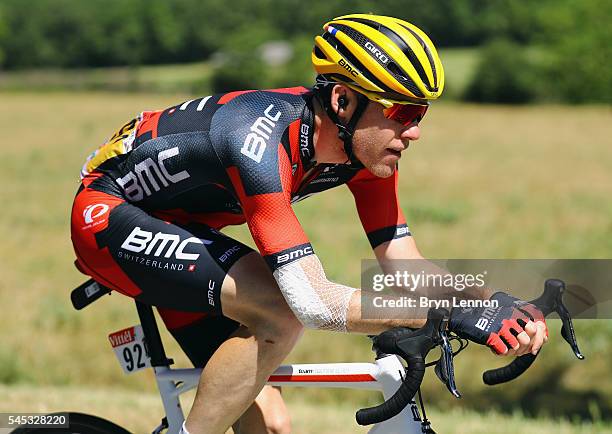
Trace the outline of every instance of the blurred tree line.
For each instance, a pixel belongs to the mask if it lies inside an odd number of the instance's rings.
[[[72,68],[77,67],[179,63],[211,59],[217,52],[217,70],[212,83],[216,90],[244,87],[262,87],[309,82],[311,78],[308,54],[313,36],[321,32],[321,24],[335,16],[358,11],[397,16],[417,24],[441,47],[484,46],[479,65],[464,98],[475,101],[528,102],[534,100],[551,100],[575,102],[612,102],[612,96],[612,28],[607,22],[612,15],[612,2],[605,0],[500,0],[493,2],[482,0],[432,0],[425,2],[414,0],[356,0],[349,5],[343,0],[328,0],[321,2],[294,0],[274,1],[172,0],[0,0],[0,64],[5,70],[44,67]],[[276,40],[287,41],[293,45],[295,55],[282,65],[270,69],[262,58],[260,47],[263,42]]]

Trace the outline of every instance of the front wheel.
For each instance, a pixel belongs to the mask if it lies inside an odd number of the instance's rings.
[[[52,433],[63,434],[130,434],[130,432],[110,421],[93,415],[73,412],[67,413],[53,413],[48,416],[64,414],[68,415],[69,427],[63,428],[55,428],[51,427],[39,428],[21,427],[12,431],[11,434],[48,434]]]

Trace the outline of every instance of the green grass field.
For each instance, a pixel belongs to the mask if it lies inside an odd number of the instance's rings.
[[[158,425],[163,409],[158,396],[154,394],[103,387],[94,389],[77,387],[34,387],[29,385],[9,387],[0,385],[0,394],[5,398],[0,404],[0,412],[9,412],[23,411],[52,412],[57,410],[76,409],[81,412],[87,412],[109,419],[135,433],[149,433]],[[602,423],[572,423],[566,419],[554,420],[545,418],[533,420],[527,419],[519,412],[509,415],[500,414],[494,411],[477,412],[455,408],[445,411],[430,408],[427,412],[428,418],[433,421],[432,426],[437,432],[461,434],[514,434],[519,431],[546,434],[594,434],[612,433],[610,426]],[[360,427],[353,421],[355,407],[349,402],[326,405],[298,396],[293,396],[288,403],[295,432],[299,434],[315,434],[326,433],[343,434],[366,433],[368,428]],[[182,401],[183,410],[188,411],[193,394],[188,394]]]
[[[0,327],[0,391],[2,411],[31,408],[51,409],[69,402],[73,408],[104,410],[110,397],[118,397],[113,416],[120,416],[133,400],[139,401],[128,419],[138,433],[152,423],[139,417],[159,405],[150,395],[154,388],[149,373],[124,377],[107,343],[106,334],[137,322],[133,304],[116,294],[78,313],[69,306],[68,291],[84,279],[73,267],[68,218],[83,158],[130,117],[141,110],[160,108],[190,98],[186,95],[59,93],[0,93],[0,126],[3,156],[0,160],[1,201],[0,226],[0,304],[5,312]],[[612,258],[612,170],[612,129],[609,107],[514,107],[435,104],[422,124],[422,138],[402,157],[400,194],[403,208],[422,252],[428,257],[501,258]],[[519,385],[484,393],[476,374],[494,362],[486,351],[472,347],[456,361],[459,385],[465,395],[463,402],[450,402],[440,384],[428,379],[425,398],[438,404],[439,409],[431,414],[441,432],[491,432],[491,424],[503,431],[551,432],[610,432],[610,425],[585,426],[548,420],[524,421],[522,417],[487,412],[493,404],[507,411],[533,393],[526,385],[545,376],[552,366],[560,369],[548,383],[554,390],[548,395],[539,389],[538,399],[550,399],[549,407],[566,396],[596,420],[612,406],[612,385],[608,361],[595,355],[611,353],[610,333],[582,341],[584,353],[593,355],[583,365],[572,363],[554,325],[555,334],[547,353]],[[359,226],[350,194],[343,187],[300,203],[295,208],[331,279],[358,286],[361,259],[373,256]],[[296,432],[326,432],[314,429],[313,419],[344,421],[335,432],[356,432],[350,422],[357,406],[377,399],[365,394],[294,391],[286,391],[296,421]],[[369,361],[369,345],[363,337],[309,332],[290,357],[291,361]],[[181,366],[187,362],[169,341],[170,352]],[[249,240],[244,228],[233,228],[227,232]],[[587,333],[598,325],[578,323],[578,332]],[[484,410],[478,415],[468,408]]]
[[[38,69],[21,71],[0,71],[0,91],[38,91],[42,92],[57,91],[117,91],[133,93],[145,92],[166,93],[178,93],[206,92],[210,87],[210,78],[214,68],[211,62],[192,63],[173,65],[103,67],[82,69]],[[446,70],[454,72],[446,77],[445,99],[460,99],[476,66],[479,52],[478,48],[449,48],[441,50],[441,54]]]

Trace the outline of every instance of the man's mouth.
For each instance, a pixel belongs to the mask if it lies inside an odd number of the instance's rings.
[[[387,151],[391,154],[397,157],[397,158],[401,158],[401,151],[396,149],[390,148],[386,148]]]

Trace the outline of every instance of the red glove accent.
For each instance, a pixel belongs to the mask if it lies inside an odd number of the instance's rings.
[[[548,328],[544,317],[542,312],[536,308],[531,304],[519,305],[518,310],[524,314],[529,317],[534,324],[539,321],[545,325],[545,331],[547,339],[548,337]]]
[[[504,319],[502,322],[502,326],[498,332],[499,333],[491,333],[488,338],[486,344],[497,354],[503,354],[508,350],[508,345],[512,348],[518,347],[519,343],[512,331],[513,329],[518,334],[524,331],[524,330],[515,319]]]

